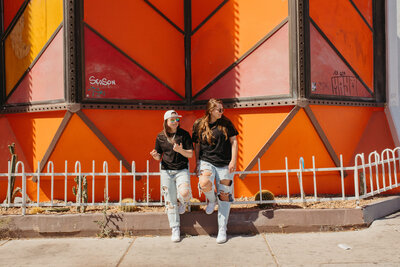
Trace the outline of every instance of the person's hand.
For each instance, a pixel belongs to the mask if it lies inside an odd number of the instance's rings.
[[[180,144],[176,144],[176,142],[173,146],[173,150],[176,152],[181,153],[183,150],[182,143]]]
[[[231,173],[235,172],[236,168],[236,162],[230,161],[229,165],[228,166],[230,174]]]
[[[159,160],[161,156],[154,148],[150,153],[150,154],[155,160]]]

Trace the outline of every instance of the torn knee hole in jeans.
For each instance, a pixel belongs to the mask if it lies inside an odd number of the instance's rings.
[[[232,194],[221,191],[218,196],[221,201],[233,202],[231,201],[233,201]]]
[[[207,170],[201,170],[201,174],[199,178],[199,186],[202,192],[208,192],[212,190],[213,186],[211,181],[210,178],[212,176],[212,172],[213,171],[205,169]]]

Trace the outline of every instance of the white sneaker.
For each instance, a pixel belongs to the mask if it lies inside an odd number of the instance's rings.
[[[209,215],[213,213],[216,205],[216,202],[208,202],[208,203],[205,210],[206,214],[210,214]]]
[[[185,213],[187,205],[187,203],[179,203],[178,210],[179,214],[181,215]]]
[[[174,242],[179,242],[180,240],[180,228],[178,227],[173,227],[172,230],[171,241]]]
[[[216,241],[217,244],[221,244],[226,242],[227,240],[226,228],[220,228],[218,232],[218,235]]]

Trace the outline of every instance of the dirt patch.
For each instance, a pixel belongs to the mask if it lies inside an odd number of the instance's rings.
[[[346,200],[340,201],[325,201],[321,202],[317,201],[302,203],[286,203],[270,204],[265,207],[260,208],[258,204],[232,204],[232,210],[255,209],[271,208],[274,209],[333,209],[354,208],[358,207],[355,200]],[[80,214],[75,207],[28,207],[25,214]],[[379,196],[370,197],[359,201],[359,206],[362,207],[366,205],[384,200],[393,195],[377,195]],[[136,212],[140,213],[153,212],[164,212],[164,207],[156,206],[142,207],[138,206]],[[0,215],[19,215],[22,213],[21,208],[0,208]],[[102,213],[104,210],[104,206],[87,206],[85,213]],[[121,212],[121,209],[117,206],[109,206],[106,213],[116,213]],[[255,200],[252,198],[237,198],[236,201],[250,201]],[[329,198],[338,197],[337,195],[325,195],[319,197]],[[286,200],[286,198],[278,196],[275,200]],[[290,198],[293,200],[300,200],[299,196]],[[199,209],[198,206],[192,206],[193,210]],[[62,201],[54,201],[54,203],[65,203]],[[204,205],[201,204],[200,209],[204,209]],[[306,199],[312,200],[312,197],[306,197]]]

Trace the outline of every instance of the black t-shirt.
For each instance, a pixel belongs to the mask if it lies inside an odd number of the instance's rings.
[[[166,170],[180,170],[188,168],[188,159],[179,153],[173,150],[173,144],[168,142],[166,137],[162,131],[157,136],[155,145],[155,149],[162,157],[161,165],[161,169]],[[182,144],[183,149],[188,150],[193,150],[193,146],[190,134],[186,131],[180,128],[178,128],[175,136],[173,140],[177,145]],[[174,134],[172,134],[171,139]]]
[[[232,154],[232,150],[231,146],[230,137],[238,135],[238,132],[230,120],[226,118],[221,118],[212,124],[208,124],[212,132],[212,141],[209,145],[206,140],[200,140],[197,131],[199,120],[196,121],[193,126],[193,132],[192,139],[194,143],[200,143],[200,149],[199,158],[212,164],[218,167],[228,166],[231,160]],[[217,127],[220,125],[226,127],[227,139],[222,131]]]

